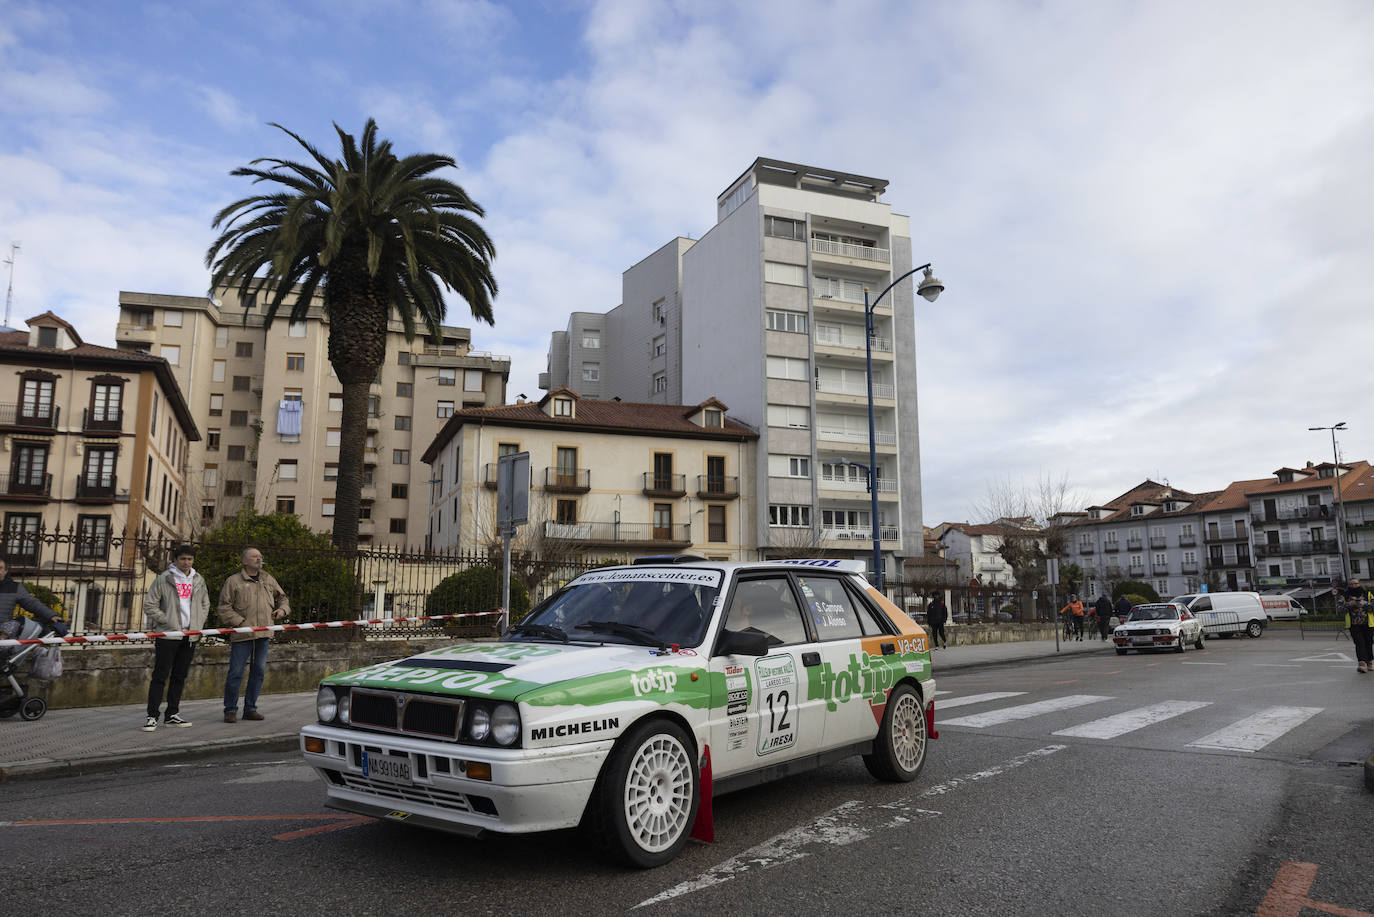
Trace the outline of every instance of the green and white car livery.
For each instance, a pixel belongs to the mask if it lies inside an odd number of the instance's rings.
[[[583,825],[591,841],[610,856],[641,866],[655,866],[675,856],[694,831],[704,831],[697,809],[712,796],[858,754],[879,779],[910,781],[921,771],[933,725],[934,684],[925,632],[864,581],[859,562],[828,560],[748,563],[653,562],[593,571],[569,583],[496,642],[459,644],[329,677],[319,687],[318,722],[301,730],[302,754],[325,780],[330,807],[465,834],[541,831]]]

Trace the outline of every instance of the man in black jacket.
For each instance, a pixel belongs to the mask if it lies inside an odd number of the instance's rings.
[[[1111,630],[1110,619],[1113,612],[1113,606],[1109,598],[1104,594],[1100,594],[1099,598],[1095,604],[1095,609],[1097,613],[1099,631],[1103,642],[1107,639]]]
[[[1115,607],[1115,613],[1120,623],[1125,623],[1133,605],[1124,595],[1117,600]]]
[[[947,648],[947,637],[945,631],[945,626],[948,619],[948,610],[942,595],[937,594],[928,607],[928,620],[931,626],[931,648],[936,649],[937,645]]]

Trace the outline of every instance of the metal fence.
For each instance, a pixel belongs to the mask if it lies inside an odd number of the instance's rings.
[[[1035,590],[1004,586],[973,586],[951,583],[941,580],[897,580],[886,582],[887,592],[897,605],[921,622],[926,621],[926,610],[936,595],[943,595],[949,610],[951,621],[956,624],[1034,623],[1056,620],[1058,608],[1066,597],[1063,593],[1053,596],[1046,590]]]

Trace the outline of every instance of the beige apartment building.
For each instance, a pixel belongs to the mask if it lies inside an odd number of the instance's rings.
[[[622,562],[646,554],[690,552],[721,560],[750,560],[758,550],[755,481],[757,432],[727,415],[727,406],[713,399],[691,406],[593,400],[561,387],[537,402],[459,411],[447,422],[422,456],[432,471],[426,544],[436,549],[481,549],[500,542],[496,521],[497,466],[501,455],[529,452],[531,479],[528,523],[522,526],[516,546],[549,559]]]
[[[250,503],[260,512],[292,512],[314,531],[332,530],[342,410],[342,388],[328,359],[328,323],[317,300],[302,323],[288,321],[284,309],[269,329],[256,299],[225,289],[208,298],[121,291],[117,343],[120,350],[147,353],[166,359],[204,433],[204,440],[191,446],[187,499],[193,531],[207,529]],[[421,333],[408,342],[398,319],[392,319],[384,367],[372,387],[359,541],[392,546],[418,545],[427,529],[429,470],[418,458],[449,418],[461,409],[504,404],[510,359],[472,350],[470,329],[444,325],[439,343]]]
[[[51,311],[27,320],[28,330],[0,332],[0,363],[7,365],[0,401],[1,504],[3,508],[3,550],[13,571],[56,575],[79,568],[87,576],[135,569],[135,537],[173,539],[182,533],[189,506],[185,476],[189,454],[201,438],[173,371],[162,358],[85,343],[74,327]],[[74,536],[58,540],[40,537],[55,533]]]

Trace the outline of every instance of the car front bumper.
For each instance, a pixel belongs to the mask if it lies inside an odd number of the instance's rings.
[[[1114,635],[1112,639],[1117,648],[1138,649],[1167,648],[1175,647],[1186,637],[1180,633],[1178,634],[1154,635],[1137,635],[1129,634],[1124,636]]]

